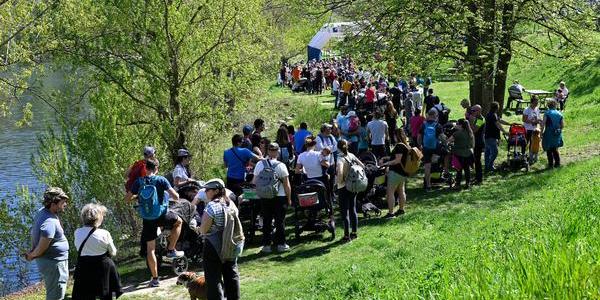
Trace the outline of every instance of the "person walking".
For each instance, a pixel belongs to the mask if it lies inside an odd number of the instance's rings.
[[[470,174],[471,166],[473,163],[473,159],[474,135],[471,127],[466,119],[459,119],[457,123],[457,129],[447,142],[451,143],[454,142],[452,153],[458,161],[456,178],[455,188],[460,189],[463,173],[465,177],[465,184],[466,188],[470,188]]]
[[[43,197],[43,207],[38,210],[34,218],[31,233],[32,248],[25,255],[26,261],[31,261],[35,259],[38,269],[44,282],[46,293],[46,300],[59,300],[64,299],[69,276],[68,265],[68,258],[69,244],[64,234],[64,230],[58,217],[66,208],[69,198],[61,188],[57,187],[51,187],[45,190]]]
[[[105,206],[92,203],[88,203],[82,208],[80,216],[83,226],[75,230],[75,246],[78,250],[78,256],[74,276],[74,282],[72,299],[93,300],[98,297],[103,300],[108,300],[113,299],[113,293],[116,299],[123,293],[118,272],[116,267],[111,257],[115,256],[117,251],[110,233],[104,229],[100,229],[107,211]]]
[[[166,192],[175,201],[179,200],[178,194],[165,177],[157,175],[158,171],[159,163],[157,159],[148,159],[146,162],[146,168],[147,176],[137,179],[133,185],[131,191],[127,193],[125,201],[130,202],[136,194],[141,201],[139,194],[141,190],[146,190],[146,186],[153,186],[155,190],[156,196],[162,212],[158,218],[152,219],[146,218],[142,215],[143,220],[142,223],[141,242],[145,249],[141,249],[141,253],[146,253],[147,262],[152,277],[149,283],[149,287],[158,287],[159,285],[157,261],[155,252],[158,227],[170,228],[171,230],[168,240],[167,251],[167,258],[173,258],[180,257],[184,255],[183,251],[177,251],[175,247],[181,231],[182,220],[177,214],[168,209],[168,203],[164,202],[170,200],[166,198]]]
[[[474,143],[475,141],[473,152],[474,156],[475,178],[475,183],[480,185],[483,181],[483,167],[481,161],[481,156],[484,151],[485,147],[485,141],[484,137],[485,127],[485,119],[481,115],[482,109],[480,105],[475,105],[471,107],[469,123],[471,127],[472,131],[474,135]]]
[[[367,124],[367,129],[369,133],[370,145],[373,153],[378,159],[382,157],[386,156],[387,152],[385,148],[386,142],[388,139],[388,125],[385,121],[381,120],[383,114],[379,111],[374,112],[374,119]]]
[[[496,158],[498,154],[498,146],[500,138],[500,131],[505,135],[507,134],[506,130],[501,125],[511,125],[498,117],[499,105],[497,102],[492,102],[488,113],[485,118],[485,124],[486,124],[484,133],[485,143],[485,152],[484,156],[485,164],[485,172],[495,172],[494,163]]]
[[[548,109],[545,113],[542,124],[542,148],[547,152],[548,169],[561,167],[560,160],[560,155],[557,149],[563,146],[562,132],[564,125],[563,115],[557,109],[557,103],[555,100],[551,100],[547,103]]]
[[[291,187],[289,179],[289,173],[285,164],[278,160],[280,150],[280,146],[276,143],[270,143],[268,147],[267,157],[256,165],[254,172],[254,176],[253,183],[258,186],[260,174],[266,169],[270,169],[275,175],[278,181],[276,194],[271,198],[261,199],[261,214],[263,218],[263,245],[260,252],[267,253],[272,253],[271,243],[275,245],[278,252],[288,251],[290,247],[286,244],[285,233],[285,219],[287,207],[291,205]],[[272,240],[272,225],[273,219],[275,224],[275,234]]]
[[[405,132],[402,128],[398,128],[395,132],[398,142],[392,151],[391,156],[387,162],[382,162],[386,159],[382,159],[380,165],[383,167],[389,167],[387,175],[387,180],[386,197],[388,208],[388,212],[385,217],[388,219],[405,214],[404,208],[406,200],[405,186],[408,176],[408,174],[403,170],[402,162],[406,161],[406,157],[409,153],[410,149]],[[396,193],[398,196],[399,209],[395,212],[394,211],[396,199]]]
[[[339,142],[340,157],[337,163],[337,189],[341,214],[344,226],[344,236],[341,241],[348,242],[357,238],[357,230],[358,218],[356,208],[356,200],[357,194],[348,190],[345,185],[346,180],[352,165],[357,165],[363,168],[366,166],[353,154],[349,150],[349,143],[343,139]]]
[[[203,238],[203,266],[206,283],[207,299],[212,300],[220,299],[235,300],[240,299],[240,285],[237,258],[232,261],[222,260],[220,255],[223,244],[223,233],[225,229],[225,218],[226,210],[234,210],[237,215],[237,209],[234,202],[229,199],[225,193],[225,188],[222,183],[217,180],[209,180],[204,187],[208,202],[202,216],[202,219],[199,231]]]

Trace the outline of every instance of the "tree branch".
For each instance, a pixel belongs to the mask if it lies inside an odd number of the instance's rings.
[[[220,32],[216,42],[212,45],[203,53],[192,62],[185,70],[182,75],[180,79],[180,85],[187,85],[196,81],[198,77],[190,82],[184,84],[185,80],[192,68],[196,66],[200,61],[202,66],[206,57],[216,48],[221,45],[232,41],[232,39],[222,40],[225,33],[225,30],[231,21],[237,19],[237,10],[234,15],[226,21],[220,30]]]
[[[54,2],[49,5],[42,11],[36,15],[33,19],[26,24],[22,26],[14,32],[14,33],[4,40],[0,42],[0,47],[4,47],[7,43],[13,39],[24,30],[29,27],[46,14],[46,12],[55,6],[57,2]],[[0,6],[9,0],[1,0],[5,2],[0,2]]]
[[[565,58],[562,56],[556,55],[543,50],[536,46],[526,41],[519,38],[516,38],[515,41],[519,42],[531,48],[540,53],[551,57],[560,58]]]

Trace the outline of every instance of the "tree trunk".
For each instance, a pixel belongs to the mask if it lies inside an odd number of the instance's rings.
[[[500,51],[497,62],[497,71],[494,89],[494,101],[499,102],[501,110],[503,110],[505,91],[509,65],[512,58],[512,50],[511,43],[514,27],[514,5],[511,3],[505,3],[503,7],[502,24],[502,28],[500,40]]]
[[[478,57],[478,53],[481,27],[477,26],[475,18],[471,16],[468,25],[466,40],[467,48],[467,68],[469,75],[469,100],[472,105],[478,104],[482,104],[481,100],[482,90],[482,83],[480,73],[481,68],[480,61]],[[478,15],[478,8],[475,2],[469,4],[469,11],[474,15]]]

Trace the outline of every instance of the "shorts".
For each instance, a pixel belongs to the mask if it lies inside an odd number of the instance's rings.
[[[408,178],[394,171],[389,171],[388,174],[388,186],[393,186],[395,189],[400,183],[405,182],[406,182],[407,179]]]
[[[163,227],[169,229],[173,227],[173,225],[177,222],[178,218],[177,214],[173,212],[168,210],[168,211],[157,219],[153,220],[143,220],[143,225],[141,239],[142,242],[146,242],[154,240],[157,238],[157,227]]]
[[[441,147],[436,148],[438,149],[429,149],[423,148],[423,157],[422,159],[423,163],[427,164],[432,162],[432,157],[434,154],[444,157],[442,156],[446,156],[448,153],[449,152],[445,149]]]

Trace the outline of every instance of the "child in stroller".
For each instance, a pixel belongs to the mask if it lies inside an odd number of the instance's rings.
[[[524,168],[526,172],[529,170],[529,159],[526,153],[526,148],[527,144],[526,137],[526,130],[524,126],[520,124],[514,124],[514,123],[510,125],[509,134],[507,138],[507,160],[502,166],[503,169],[512,171],[516,171]],[[517,148],[520,148],[520,152],[517,151]]]

